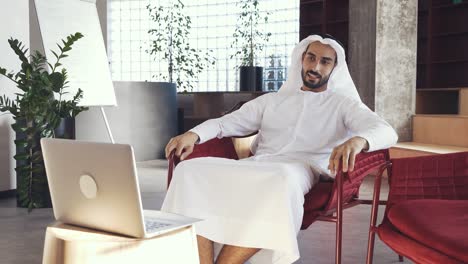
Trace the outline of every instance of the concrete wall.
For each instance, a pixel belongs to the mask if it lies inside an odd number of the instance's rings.
[[[9,46],[7,40],[11,37],[21,40],[27,46],[29,45],[28,4],[28,0],[16,0],[14,1],[3,1],[0,10],[0,66],[9,70],[16,71],[20,69],[20,65],[19,60]],[[16,188],[16,174],[14,170],[15,164],[13,157],[15,155],[14,132],[10,126],[13,120],[10,114],[0,114],[0,191],[10,190]],[[20,91],[15,84],[6,78],[1,76],[0,79],[0,96],[4,94],[12,98],[16,92]]]
[[[165,158],[164,149],[168,141],[177,134],[177,116],[176,91],[175,86],[167,83],[137,82],[114,82],[114,87],[118,106],[114,107],[105,107],[106,116],[107,116],[112,133],[116,143],[129,144],[133,146],[136,160],[141,161],[159,159]],[[76,139],[81,140],[100,142],[110,142],[107,132],[104,120],[98,107],[93,107],[88,111],[84,112],[77,116],[76,121]]]
[[[405,0],[395,1],[379,0],[377,4],[376,41],[376,59],[375,108],[376,112],[386,119],[394,127],[398,133],[401,141],[412,141],[412,136],[411,118],[415,113],[416,83],[416,75],[417,33],[417,0]]]
[[[350,48],[349,61],[351,74],[357,86],[362,99],[371,108],[391,124],[399,135],[401,141],[411,141],[412,137],[411,118],[415,111],[416,70],[417,32],[417,0],[402,0],[398,1],[376,0],[350,0],[350,11],[349,38]]]

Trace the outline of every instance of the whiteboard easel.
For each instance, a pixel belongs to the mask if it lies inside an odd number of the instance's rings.
[[[79,32],[85,36],[79,40],[72,46],[72,50],[66,54],[70,56],[61,60],[63,67],[67,69],[69,85],[67,89],[68,94],[61,96],[65,100],[70,100],[76,93],[79,88],[83,90],[83,98],[78,105],[83,106],[100,106],[102,115],[105,123],[110,140],[113,144],[114,141],[103,106],[116,106],[117,104],[108,64],[108,61],[96,6],[96,0],[34,0],[45,52],[45,56],[48,58],[49,62],[53,62],[55,57],[50,50],[58,51],[57,43],[62,45],[61,40],[72,34]]]

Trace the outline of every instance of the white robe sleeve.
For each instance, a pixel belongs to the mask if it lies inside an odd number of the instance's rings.
[[[364,138],[368,141],[369,147],[368,152],[388,148],[396,144],[398,137],[397,133],[395,131],[387,122],[372,111],[363,103],[355,100],[350,100],[351,102],[344,105],[343,109],[345,126],[349,129],[354,136],[359,136]]]
[[[190,130],[199,136],[198,144],[203,143],[213,138],[217,137],[219,138],[235,136],[243,136],[258,131],[260,127],[264,110],[273,93],[269,94],[266,94],[256,98],[246,103],[239,109],[231,113],[216,119],[211,119],[206,121]]]

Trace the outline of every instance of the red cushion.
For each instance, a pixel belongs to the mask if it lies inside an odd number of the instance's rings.
[[[333,182],[318,182],[305,196],[304,209],[306,212],[309,211],[318,210],[323,208],[329,200],[333,186]]]
[[[392,225],[402,233],[428,247],[433,248],[449,256],[451,256],[464,262],[468,262],[468,200],[445,200],[425,199],[423,200],[410,200],[396,204],[388,211],[388,218]]]
[[[323,210],[330,198],[333,186],[333,182],[319,182],[305,195],[304,208],[304,213],[303,220],[301,228],[303,230],[307,229],[317,218],[321,210]]]
[[[401,255],[406,257],[416,263],[433,264],[460,264],[460,261],[440,252],[426,246],[406,236],[401,233],[396,229],[392,225],[389,221],[385,221],[377,228],[377,233],[381,241],[382,241],[396,252]]]

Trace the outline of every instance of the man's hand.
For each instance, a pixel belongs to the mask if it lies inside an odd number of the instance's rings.
[[[335,174],[339,167],[340,160],[342,160],[342,166],[343,172],[353,171],[354,167],[355,159],[356,155],[363,150],[367,150],[369,147],[367,140],[361,137],[353,137],[342,144],[334,148],[332,153],[330,157],[328,168],[332,174]]]
[[[199,137],[196,133],[189,131],[188,132],[170,139],[165,149],[166,158],[168,158],[171,152],[175,149],[175,155],[179,157],[183,161],[187,156],[193,152],[194,145],[198,141]]]

